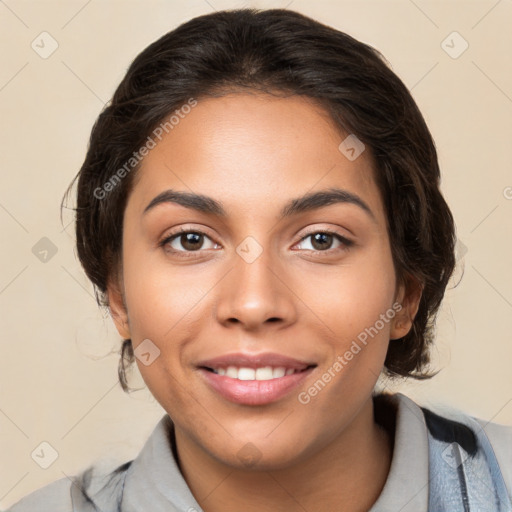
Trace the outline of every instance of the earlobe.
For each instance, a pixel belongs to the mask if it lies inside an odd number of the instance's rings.
[[[401,306],[400,310],[396,314],[391,323],[390,338],[392,340],[399,339],[407,335],[412,328],[413,322],[418,310],[422,294],[422,285],[417,281],[411,279],[408,284],[406,292],[404,287],[402,287],[398,296],[397,301]]]
[[[122,292],[120,291],[120,287],[115,283],[110,280],[107,286],[107,291],[110,313],[117,330],[123,339],[131,339],[131,334],[130,334],[127,311]]]

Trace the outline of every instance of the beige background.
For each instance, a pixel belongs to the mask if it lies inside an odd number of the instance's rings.
[[[512,245],[512,61],[512,4],[511,0],[459,1],[282,1],[239,2],[226,0],[166,1],[5,1],[0,2],[0,100],[1,124],[0,223],[3,237],[0,247],[1,374],[0,403],[0,507],[5,508],[30,491],[66,475],[72,475],[97,459],[127,460],[135,456],[163,413],[146,390],[127,396],[117,384],[118,336],[109,318],[103,318],[93,298],[92,289],[74,255],[71,215],[65,215],[65,230],[59,221],[59,204],[64,190],[82,164],[91,127],[134,57],[150,43],[185,20],[216,9],[240,7],[288,7],[336,27],[380,49],[413,94],[427,120],[437,144],[443,175],[443,189],[456,219],[460,244],[458,277],[465,270],[460,286],[449,291],[439,318],[438,342],[433,361],[443,371],[430,382],[397,383],[391,388],[401,390],[422,404],[453,406],[485,419],[512,425],[512,276],[511,267]],[[45,471],[30,456],[45,440],[59,453],[56,461]],[[56,51],[44,60],[30,45],[45,30],[59,43]],[[457,58],[450,57],[441,44],[455,30],[470,46]],[[52,241],[58,251],[43,263],[31,250],[43,236]],[[453,54],[463,48],[464,40],[451,35],[446,42]]]

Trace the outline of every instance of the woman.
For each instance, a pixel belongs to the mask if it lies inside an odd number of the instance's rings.
[[[62,479],[22,499],[10,511],[273,511],[512,511],[512,428],[482,422],[457,411],[449,418],[420,407],[403,395],[374,392],[379,374],[427,379],[434,320],[455,265],[453,217],[439,189],[439,168],[434,142],[410,93],[375,49],[291,10],[240,10],[218,12],[191,20],[150,45],[135,60],[93,128],[87,155],[78,177],[76,233],[78,256],[103,305],[108,307],[123,342],[119,373],[123,388],[127,391],[126,367],[135,361],[148,387],[166,412],[137,458],[105,476],[91,468],[73,481]]]

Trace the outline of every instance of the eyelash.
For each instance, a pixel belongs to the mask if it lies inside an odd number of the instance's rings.
[[[300,239],[298,243],[302,242],[306,239],[315,234],[324,234],[331,235],[343,244],[345,246],[332,249],[322,250],[306,250],[314,254],[330,254],[333,252],[342,251],[346,251],[354,245],[354,242],[334,231],[326,230],[318,230],[318,229],[309,232]],[[181,228],[178,231],[171,234],[163,239],[158,245],[172,253],[185,258],[193,257],[202,250],[192,251],[181,251],[173,249],[166,249],[167,244],[184,234],[189,234],[191,233],[204,236],[210,238],[204,231]]]

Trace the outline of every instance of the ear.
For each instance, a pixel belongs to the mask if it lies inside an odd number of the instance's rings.
[[[128,320],[128,314],[124,299],[123,293],[121,290],[122,285],[110,278],[107,287],[107,291],[110,313],[117,330],[123,339],[131,339]]]
[[[409,333],[418,310],[423,288],[420,282],[411,277],[403,284],[399,286],[396,302],[402,306],[391,321],[390,340],[400,339]]]

